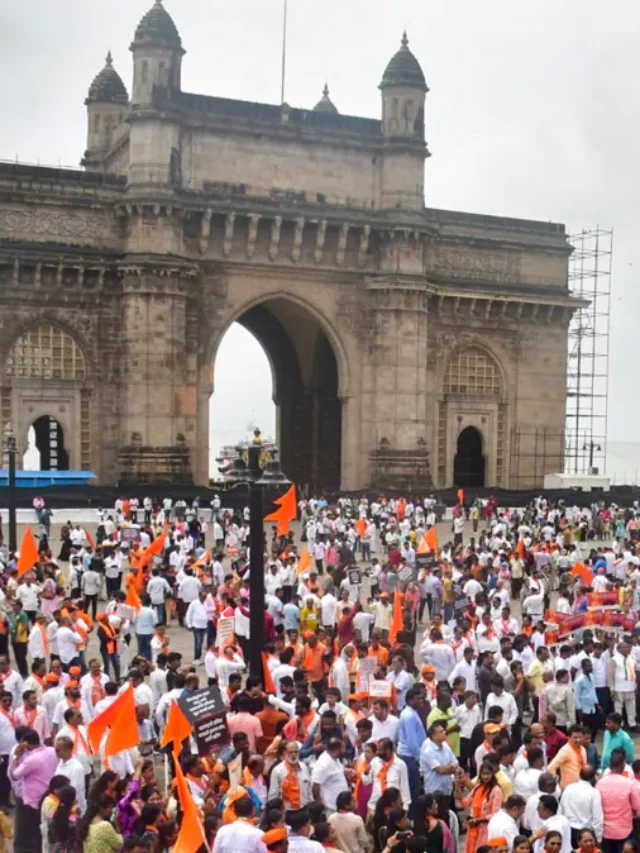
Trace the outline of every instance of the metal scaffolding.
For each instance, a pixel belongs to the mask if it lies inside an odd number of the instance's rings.
[[[609,346],[613,230],[584,230],[568,238],[575,249],[570,260],[569,285],[573,295],[588,301],[588,305],[576,311],[569,326],[569,340],[565,442],[565,473],[574,474],[605,473],[607,438]]]

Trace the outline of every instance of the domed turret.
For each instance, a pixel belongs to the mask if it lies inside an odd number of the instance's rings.
[[[85,104],[88,105],[94,103],[111,103],[128,104],[129,100],[127,90],[120,76],[114,68],[110,50],[106,58],[106,63],[104,67],[94,79],[90,87]]]
[[[409,48],[407,35],[405,30],[402,37],[400,50],[392,57],[385,70],[379,88],[383,90],[389,87],[410,87],[419,89],[426,93],[428,89],[423,71],[418,61]]]
[[[133,46],[144,45],[160,45],[175,48],[182,48],[181,39],[175,23],[163,5],[162,0],[155,0],[154,6],[143,16],[135,32]]]
[[[338,110],[329,97],[329,91],[328,84],[325,83],[322,95],[322,97],[314,107],[314,111],[338,114]]]
[[[135,32],[134,39],[130,47],[134,60],[134,76],[131,102],[135,105],[147,105],[153,103],[153,87],[179,89],[181,85],[181,62],[185,51],[182,47],[182,41],[174,21],[164,7],[162,0],[155,0],[153,7],[144,15]]]

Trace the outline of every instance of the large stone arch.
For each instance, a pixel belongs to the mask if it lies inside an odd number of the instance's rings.
[[[38,419],[49,418],[56,420],[65,436],[69,468],[89,470],[92,466],[92,423],[90,377],[93,367],[90,349],[73,328],[56,317],[44,314],[12,331],[0,343],[2,354],[1,368],[2,384],[0,407],[3,428],[10,424],[16,436],[17,462],[21,465],[23,455],[27,449],[29,429]]]
[[[203,368],[208,368],[208,394],[213,390],[215,361],[221,341],[232,324],[238,322],[250,331],[262,345],[270,362],[274,379],[274,399],[277,409],[277,438],[281,448],[283,468],[288,475],[301,485],[307,485],[317,492],[340,488],[343,479],[342,464],[343,402],[349,395],[351,371],[347,350],[336,327],[317,306],[298,295],[279,289],[257,295],[234,307],[216,328],[207,343]],[[209,419],[203,417],[204,399],[200,394],[199,438],[205,433],[208,447]]]

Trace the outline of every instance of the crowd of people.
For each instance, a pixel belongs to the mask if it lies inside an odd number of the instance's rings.
[[[113,510],[101,512],[95,535],[71,521],[62,527],[59,556],[51,552],[51,515],[39,506],[40,552],[36,564],[24,573],[15,554],[3,563],[0,620],[0,845],[13,834],[15,851],[58,853],[165,853],[181,838],[184,809],[160,744],[173,703],[214,684],[225,703],[228,743],[203,755],[194,736],[181,744],[179,760],[208,845],[215,853],[391,853],[542,853],[637,853],[640,836],[640,764],[634,752],[640,661],[635,615],[639,610],[638,506],[597,505],[584,509],[538,499],[525,509],[500,508],[493,499],[465,504],[462,494],[450,518],[433,499],[300,500],[295,532],[265,537],[264,647],[261,674],[247,674],[253,654],[250,631],[249,513],[226,510],[219,495],[206,508],[181,501],[119,500]],[[132,686],[139,744],[114,756],[94,747],[86,727]],[[603,607],[623,620],[599,620]],[[185,632],[191,632],[193,652],[185,652]]]

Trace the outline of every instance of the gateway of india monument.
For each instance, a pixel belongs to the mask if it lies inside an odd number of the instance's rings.
[[[80,170],[0,163],[0,409],[4,428],[14,430],[20,461],[33,425],[43,468],[94,470],[100,483],[209,482],[210,403],[217,348],[232,322],[240,322],[262,343],[272,367],[281,463],[289,478],[314,492],[392,487],[407,491],[460,486],[539,488],[546,472],[561,470],[565,413],[568,323],[580,303],[568,290],[569,245],[564,225],[425,208],[426,115],[427,81],[405,35],[378,80],[381,113],[371,119],[341,114],[325,90],[316,106],[304,109],[184,92],[180,83],[184,49],[178,28],[161,0],[156,0],[132,36],[133,76],[130,92],[108,57],[86,96],[88,135]]]

